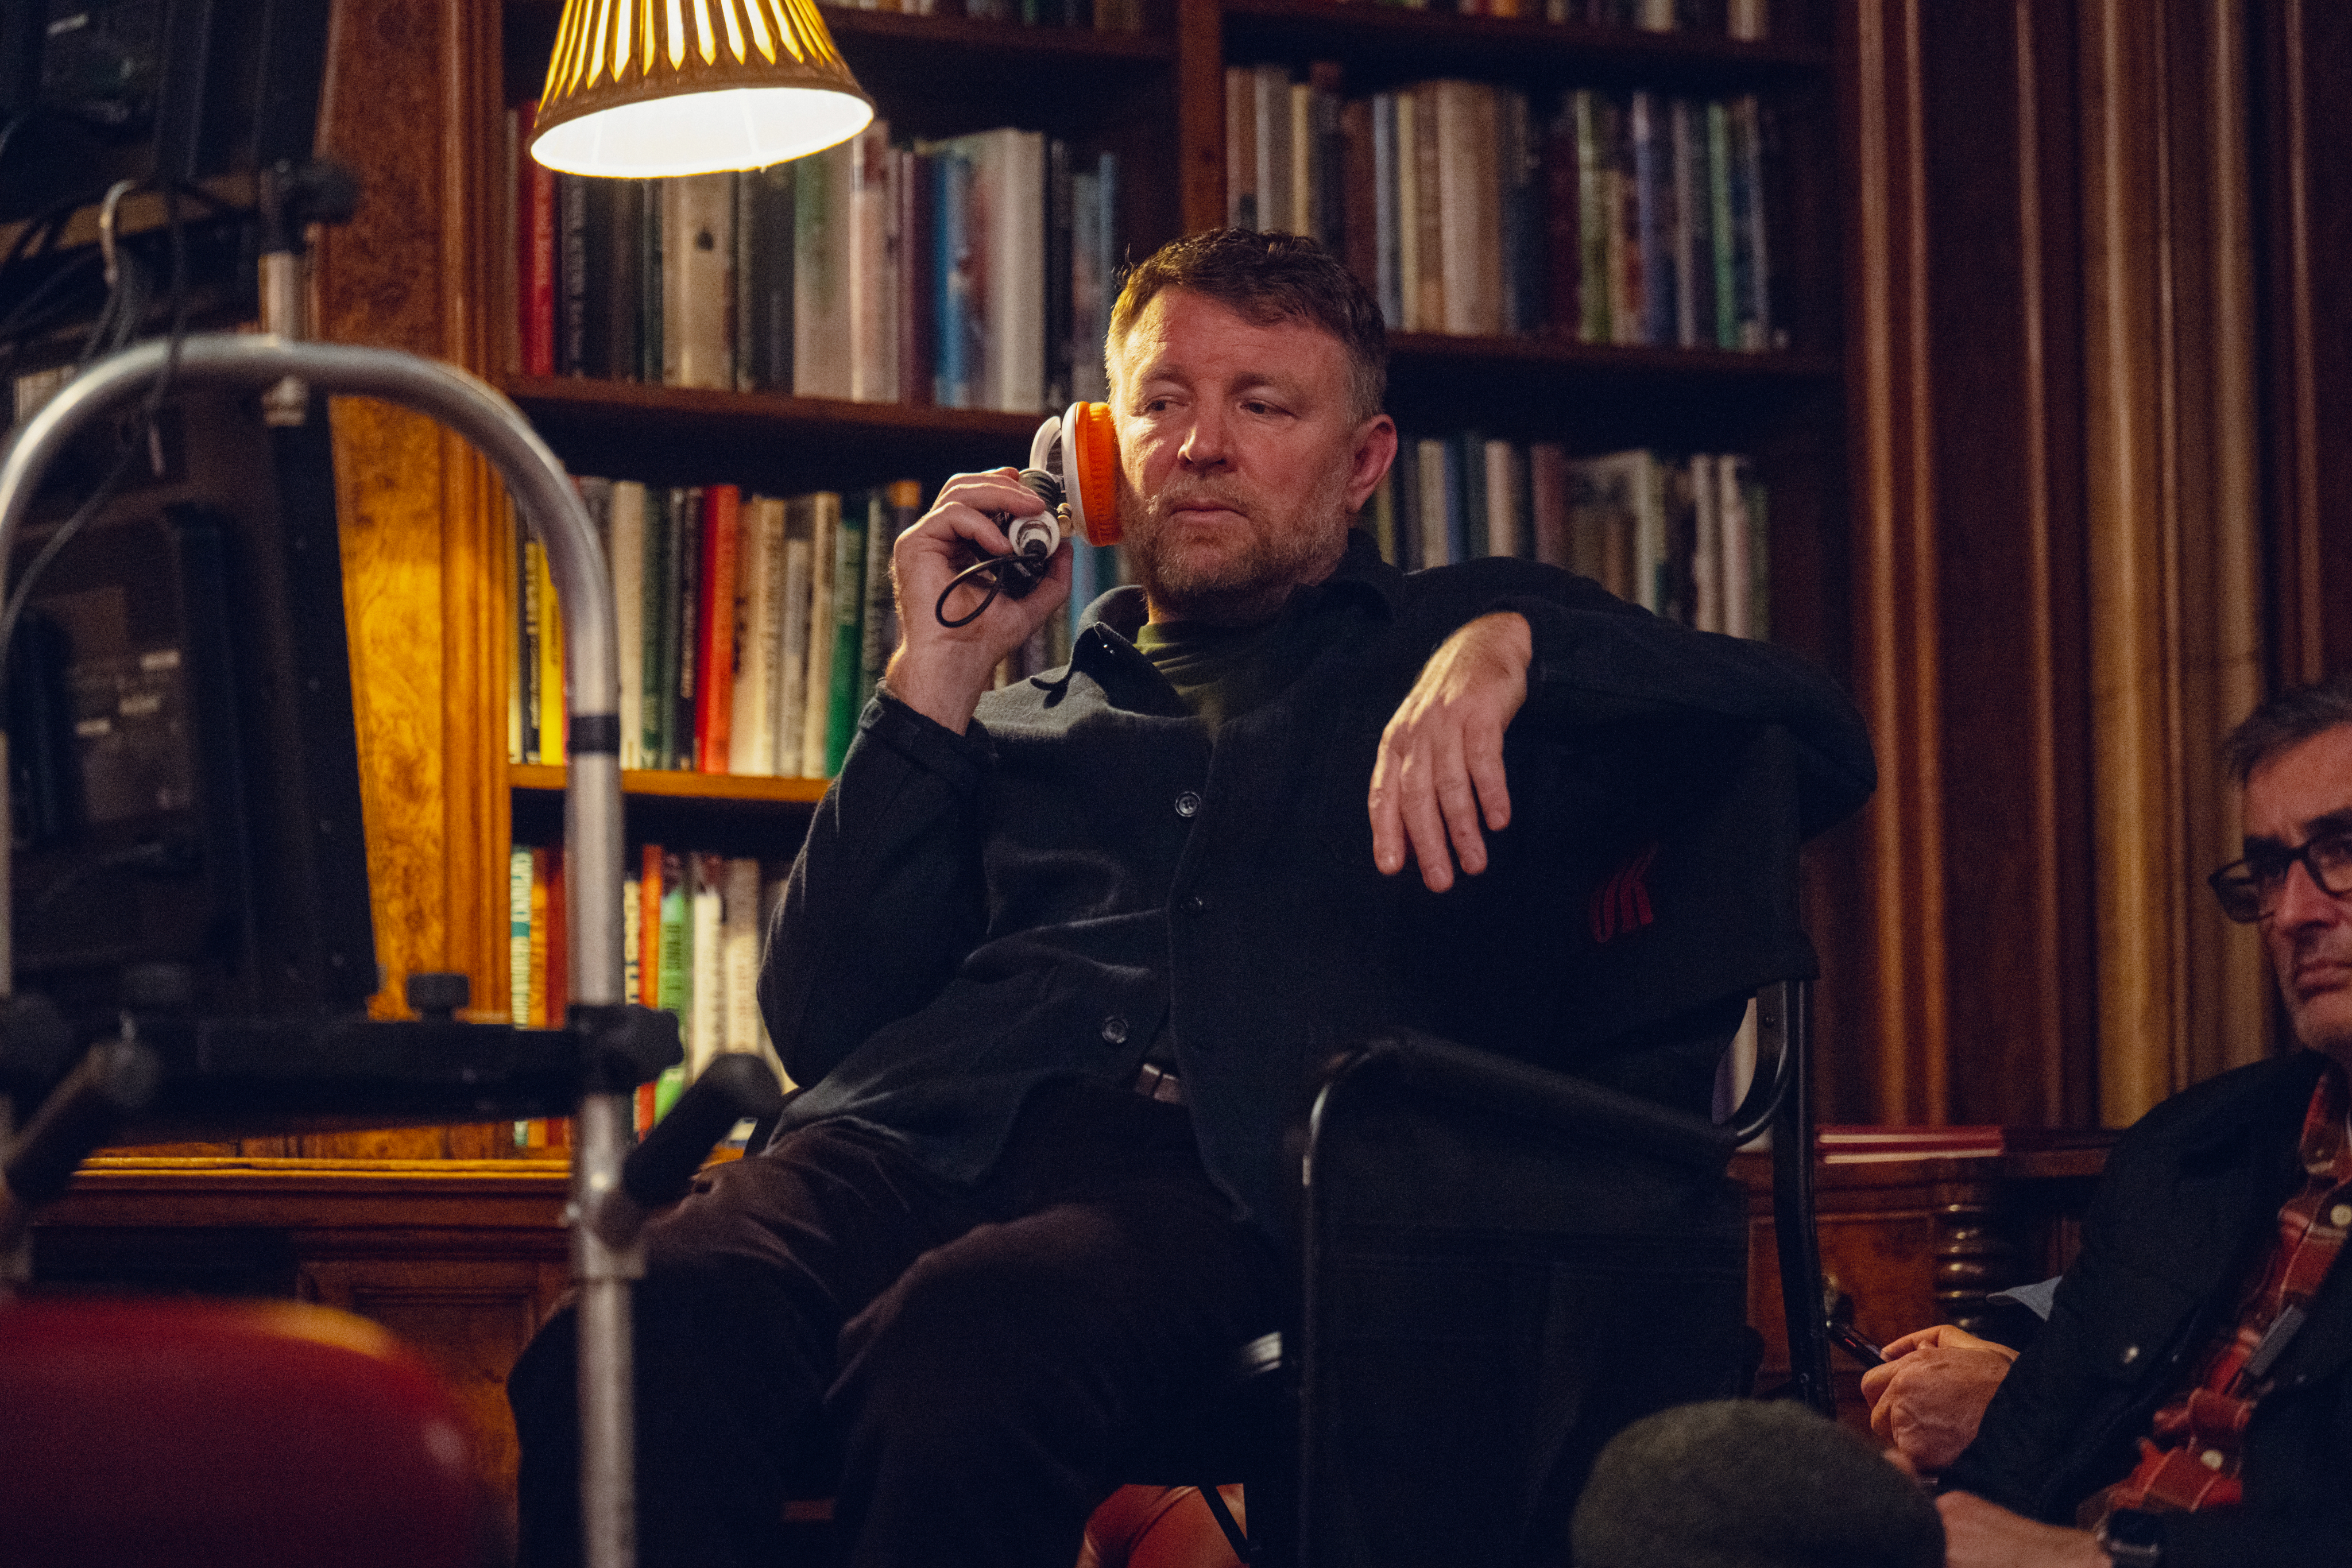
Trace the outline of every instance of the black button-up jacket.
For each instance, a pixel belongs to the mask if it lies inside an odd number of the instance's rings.
[[[1244,1212],[1277,1228],[1279,1148],[1315,1065],[1349,1039],[1396,1022],[1446,1028],[1448,977],[1426,974],[1424,934],[1469,919],[1508,919],[1478,903],[1477,878],[1440,897],[1423,891],[1415,870],[1384,879],[1373,866],[1365,793],[1381,730],[1444,637],[1483,612],[1516,610],[1534,631],[1528,698],[1512,727],[1509,752],[1663,722],[1690,736],[1786,724],[1809,749],[1807,816],[1814,827],[1851,811],[1874,782],[1860,716],[1819,670],[1772,645],[1685,631],[1624,604],[1587,580],[1523,560],[1491,559],[1406,576],[1383,564],[1360,533],[1323,593],[1343,622],[1334,640],[1287,691],[1210,734],[1129,640],[1143,618],[1140,592],[1125,588],[1099,601],[1067,667],[990,694],[961,737],[880,695],[815,815],[770,935],[759,990],[767,1024],[801,1094],[784,1125],[845,1117],[887,1131],[934,1170],[971,1180],[992,1165],[1024,1099],[1046,1080],[1077,1076],[1126,1086],[1162,1033],[1181,1074],[1206,1167]],[[1591,792],[1597,822],[1604,793],[1638,801],[1657,784],[1612,763]],[[1563,803],[1513,798],[1518,818]],[[1508,832],[1492,841],[1499,869],[1512,853]]]

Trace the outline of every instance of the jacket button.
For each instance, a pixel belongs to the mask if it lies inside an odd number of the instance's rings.
[[[1186,790],[1177,796],[1173,803],[1175,811],[1180,817],[1190,819],[1196,814],[1202,804],[1201,797],[1195,791]]]
[[[2140,1347],[2135,1344],[2124,1347],[2119,1354],[2119,1364],[2124,1366],[2133,1365],[2139,1357],[2141,1353]]]
[[[1115,1045],[1123,1043],[1129,1036],[1129,1024],[1122,1016],[1114,1014],[1106,1018],[1100,1028],[1101,1038],[1107,1042]]]
[[[1186,897],[1182,902],[1181,907],[1187,915],[1199,915],[1204,913],[1208,905],[1208,902],[1204,896],[1196,893]]]

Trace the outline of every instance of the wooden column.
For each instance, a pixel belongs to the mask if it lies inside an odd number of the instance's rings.
[[[348,612],[377,946],[387,980],[374,1010],[397,1015],[403,977],[418,969],[461,969],[472,977],[477,1007],[502,1007],[499,904],[507,820],[503,772],[502,518],[488,469],[461,439],[418,416],[367,400],[338,399],[333,409]],[[339,0],[321,122],[321,150],[354,169],[363,191],[356,220],[322,236],[314,277],[321,334],[336,340],[410,349],[480,371],[488,368],[496,203],[487,183],[497,83],[499,8],[461,0]],[[335,1153],[392,1155],[442,1153],[438,1131],[336,1141]]]
[[[2090,1118],[2094,1102],[2086,894],[2080,400],[2074,20],[2065,9],[2035,0],[1930,8],[1926,18],[1929,206],[1941,640],[1948,989],[1953,1058],[1945,1112],[1955,1122],[2064,1125]]]
[[[2260,594],[2253,517],[2251,317],[2241,18],[2235,0],[2187,0],[2155,7],[2132,0],[2083,0],[2080,61],[2094,853],[2101,1114],[2122,1125],[2212,1067],[2260,1054],[2263,1018],[2257,961],[2244,935],[2226,929],[2193,883],[2236,841],[2225,798],[2212,782],[2219,733],[2251,704],[2259,655],[2253,635]]]
[[[1867,1103],[1877,1121],[1940,1124],[1948,1100],[1942,796],[1946,773],[1938,742],[1940,689],[1920,22],[1919,0],[1865,0],[1840,11],[1838,47],[1846,85],[1850,191],[1848,348],[1852,480],[1855,695],[1874,735],[1881,780],[1864,823],[1862,921],[1870,952],[1869,1005],[1859,1012],[1873,1036]]]

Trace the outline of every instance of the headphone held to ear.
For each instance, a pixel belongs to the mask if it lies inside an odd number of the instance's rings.
[[[1118,512],[1118,459],[1115,433],[1107,403],[1073,402],[1063,414],[1049,416],[1038,428],[1020,483],[1046,504],[1046,512],[1016,519],[1009,514],[992,514],[992,519],[1006,532],[1011,554],[983,557],[949,580],[934,608],[940,625],[955,629],[979,620],[1000,593],[1016,599],[1025,597],[1045,576],[1066,534],[1097,545],[1112,545],[1122,537]],[[950,618],[947,601],[958,587],[984,578],[988,583],[979,604],[964,616]]]

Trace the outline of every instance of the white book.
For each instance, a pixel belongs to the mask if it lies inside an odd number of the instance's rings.
[[[722,172],[660,181],[663,232],[663,383],[690,387],[732,388],[734,382],[734,226],[736,174]]]
[[[510,1022],[525,1028],[530,1024],[530,903],[533,880],[533,861],[530,848],[518,845],[511,850],[509,862],[509,950]]]
[[[1763,554],[1748,496],[1749,460],[1734,455],[1717,458],[1722,564],[1727,612],[1723,630],[1737,636],[1754,637],[1764,635],[1766,596]]]
[[[620,766],[625,768],[645,768],[642,742],[644,692],[643,643],[644,639],[644,566],[646,524],[645,486],[636,481],[619,481],[613,486],[609,527],[609,561],[615,598],[615,630],[620,669],[619,716],[621,730]]]
[[[1518,556],[1521,531],[1519,465],[1517,452],[1508,441],[1490,440],[1485,442],[1484,454],[1486,515],[1483,521],[1486,553],[1494,557]]]
[[[1106,280],[1097,261],[1103,247],[1102,233],[1107,215],[1102,207],[1103,182],[1094,172],[1076,172],[1072,175],[1072,312],[1070,354],[1073,398],[1080,402],[1107,401],[1104,350],[1108,308]]]
[[[719,856],[696,853],[686,856],[690,890],[692,973],[689,1014],[687,1023],[687,1078],[690,1083],[707,1067],[721,1047],[723,1008],[721,917],[723,911]]]
[[[800,777],[824,778],[829,728],[835,617],[833,574],[841,504],[838,493],[816,492],[811,496],[812,519],[808,646]]]
[[[782,593],[777,643],[778,653],[774,726],[775,769],[779,776],[802,777],[803,732],[805,725],[806,676],[813,548],[804,515],[796,519],[797,533],[788,532],[783,546]]]
[[[1224,68],[1226,221],[1230,227],[1255,228],[1254,122],[1255,119],[1255,74],[1249,68],[1230,65]]]
[[[624,1003],[631,1005],[641,1005],[642,967],[641,963],[643,918],[641,877],[635,873],[625,878],[623,894]]]
[[[1288,69],[1282,65],[1261,65],[1255,72],[1254,104],[1256,160],[1256,194],[1260,230],[1271,232],[1286,228],[1293,208]]]
[[[796,395],[849,398],[853,388],[851,343],[854,328],[851,254],[854,140],[802,159],[794,164],[793,392]]]
[[[1421,567],[1452,564],[1453,530],[1448,526],[1448,498],[1446,480],[1449,444],[1442,439],[1423,439],[1418,442],[1416,474],[1420,495]]]
[[[896,204],[892,188],[893,160],[887,122],[877,120],[852,141],[849,254],[851,397],[856,401],[891,402],[898,401],[898,295],[900,261],[895,226]]]
[[[1318,168],[1314,106],[1315,89],[1309,82],[1294,82],[1289,85],[1289,131],[1291,209],[1286,226],[1294,234],[1314,235]]]
[[[760,1017],[756,996],[760,953],[761,878],[760,862],[754,858],[734,858],[724,862],[721,923],[721,982],[724,991],[720,1050],[757,1055],[760,1044]]]
[[[975,199],[986,206],[986,361],[992,395],[989,406],[1010,412],[1036,413],[1044,409],[1046,380],[1045,244],[1045,139],[1043,133],[1007,128],[981,137],[994,143],[992,157],[975,167]]]
[[[1500,218],[1487,210],[1499,205],[1481,171],[1482,152],[1490,159],[1491,146],[1483,146],[1480,139],[1482,84],[1442,78],[1433,83],[1436,119],[1444,304],[1443,330],[1454,334],[1494,333],[1500,326],[1489,302],[1500,298],[1498,283],[1490,295],[1483,275],[1485,258],[1498,230],[1484,226]]]
[[[741,545],[738,561],[738,620],[734,643],[736,667],[730,729],[730,770],[733,773],[769,777],[776,772],[775,704],[784,524],[782,502],[775,497],[751,497],[743,507]]]

